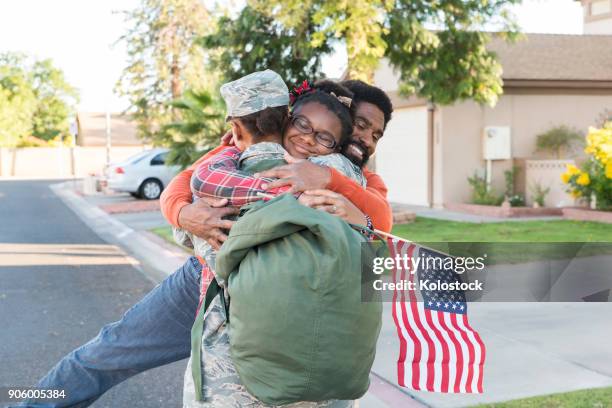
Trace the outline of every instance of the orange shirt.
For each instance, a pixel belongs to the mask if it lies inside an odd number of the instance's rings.
[[[381,177],[376,174],[364,169],[364,175],[368,184],[365,190],[353,180],[334,169],[331,169],[331,178],[327,188],[345,196],[349,200],[365,214],[369,215],[375,228],[385,232],[390,232],[392,225],[392,209],[386,199],[387,189]],[[173,225],[179,228],[178,219],[179,213],[183,207],[192,203],[192,194],[190,188],[191,175],[200,163],[228,147],[221,145],[204,155],[188,168],[177,175],[168,185],[163,192],[160,199],[160,205],[163,216]]]

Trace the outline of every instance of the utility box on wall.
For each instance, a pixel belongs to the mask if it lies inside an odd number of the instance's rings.
[[[507,160],[512,158],[511,153],[511,136],[510,127],[492,126],[484,127],[483,136],[483,159],[488,160]]]

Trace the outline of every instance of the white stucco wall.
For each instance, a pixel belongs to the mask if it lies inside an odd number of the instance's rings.
[[[407,204],[427,205],[427,107],[422,107],[396,109],[393,114],[393,118],[389,123],[384,136],[378,144],[376,156],[376,171],[384,180],[388,188],[388,199],[392,202]]]
[[[482,131],[485,126],[509,126],[512,134],[512,157],[517,158],[531,158],[544,156],[535,153],[535,144],[536,136],[552,127],[564,124],[585,132],[596,123],[599,115],[607,108],[612,108],[612,94],[605,95],[503,95],[495,108],[482,107],[472,102],[465,102],[441,108],[443,121],[441,126],[442,154],[436,156],[436,160],[443,160],[442,183],[442,199],[444,203],[453,202],[467,202],[470,197],[470,189],[466,179],[476,171],[485,167],[485,162],[482,158]],[[510,160],[494,161],[493,166],[492,186],[502,193],[504,188],[504,179],[503,172],[511,168],[512,164]]]
[[[592,21],[584,23],[584,28],[583,30],[585,34],[600,35],[608,35],[612,34],[612,18],[608,18],[610,19]]]

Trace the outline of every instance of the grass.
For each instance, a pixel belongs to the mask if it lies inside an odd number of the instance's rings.
[[[548,395],[516,400],[501,403],[477,405],[478,408],[588,408],[608,408],[612,407],[612,387],[591,389]]]
[[[612,226],[602,223],[561,220],[547,221],[532,221],[489,223],[472,223],[449,221],[418,217],[414,223],[396,226],[392,231],[395,235],[453,255],[462,256],[481,256],[487,253],[487,264],[514,263],[570,258],[612,253]]]
[[[414,223],[395,226],[392,234],[417,242],[612,242],[612,225],[594,222],[586,222],[563,220],[541,221],[519,221],[492,223],[471,223],[441,220],[418,217]]]
[[[149,231],[159,236],[169,243],[173,244],[178,246],[178,245],[174,240],[173,235],[172,228],[168,226],[163,226],[165,227],[159,227],[151,229]]]
[[[531,221],[488,223],[468,223],[417,217],[414,223],[395,226],[392,233],[401,237],[454,255],[467,256],[479,256],[484,253],[488,254],[487,264],[512,263],[542,260],[561,259],[598,254],[612,254],[612,225],[602,223],[561,220],[547,221]],[[170,243],[175,244],[170,227],[161,227],[150,230]],[[466,245],[454,244],[449,247],[446,243],[461,243],[459,242],[471,243]]]

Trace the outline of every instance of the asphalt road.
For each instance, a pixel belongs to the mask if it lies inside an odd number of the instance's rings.
[[[155,284],[132,266],[117,248],[104,242],[82,222],[47,186],[58,181],[0,181],[0,386],[32,386],[67,353],[95,336],[104,324],[118,320],[127,309],[142,298]],[[186,360],[140,374],[114,388],[91,406],[95,407],[176,407],[181,405],[183,377]]]

